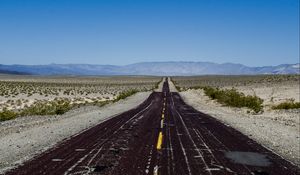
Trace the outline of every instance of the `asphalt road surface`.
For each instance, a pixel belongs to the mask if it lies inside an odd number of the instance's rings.
[[[122,175],[141,175],[145,174],[158,175],[167,175],[171,174],[182,175],[209,175],[232,174],[246,175],[251,174],[256,175],[287,175],[300,174],[299,168],[250,139],[234,129],[219,122],[215,119],[194,109],[190,106],[186,105],[178,93],[170,93],[168,84],[166,80],[163,87],[163,92],[153,92],[148,99],[136,108],[121,114],[106,121],[69,139],[62,142],[53,148],[7,173],[12,174],[32,175],[37,174],[99,174]]]

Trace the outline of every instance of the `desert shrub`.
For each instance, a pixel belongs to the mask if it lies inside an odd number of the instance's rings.
[[[154,88],[153,86],[152,90],[158,89],[159,85],[162,80],[161,78],[161,81],[155,83]],[[147,88],[144,87],[143,91],[147,91]]]
[[[221,87],[225,87],[232,86],[234,87],[239,86],[243,86],[260,84],[265,83],[263,84],[285,83],[299,83],[300,77],[300,75],[294,74],[296,75],[205,75],[201,76],[177,77],[172,77],[173,83],[182,88],[192,88],[196,86],[200,86]]]
[[[0,113],[0,121],[3,121],[13,119],[17,117],[17,113],[13,111],[10,111],[6,109],[5,109],[1,112]]]
[[[287,102],[283,102],[277,105],[272,107],[272,109],[295,109],[300,108],[300,102],[288,101]]]
[[[39,102],[29,107],[24,109],[21,113],[21,115],[25,116],[32,115],[59,115],[63,114],[71,109],[72,107],[69,100],[56,100],[58,101],[44,102]]]
[[[110,103],[112,101],[109,100],[105,100],[107,101],[96,101],[92,103],[95,105],[101,107]]]
[[[179,92],[181,92],[185,90],[185,89],[176,85],[175,86],[176,90]]]
[[[118,101],[122,99],[126,99],[125,98],[134,94],[138,92],[138,90],[134,89],[129,89],[131,90],[124,91],[119,94],[114,100],[114,102]]]
[[[263,102],[263,100],[256,96],[249,96],[251,95],[246,96],[242,93],[233,88],[232,89],[228,89],[222,90],[218,88],[207,87],[203,87],[204,91],[207,96],[214,100],[215,99],[216,100],[220,103],[228,106],[237,107],[246,107],[252,109],[255,113],[262,112],[263,108],[262,104]]]

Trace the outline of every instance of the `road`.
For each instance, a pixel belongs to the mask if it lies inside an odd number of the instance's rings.
[[[281,175],[286,174],[291,175],[300,173],[299,168],[250,139],[236,130],[219,122],[215,119],[194,109],[190,106],[186,105],[178,93],[174,92],[169,92],[169,87],[166,80],[163,86],[163,92],[153,92],[148,99],[136,108],[128,111],[110,119],[92,128],[70,138],[58,144],[53,148],[7,173],[8,175],[13,174],[31,175],[38,174],[100,174],[123,175],[140,175],[145,174],[158,175],[170,175],[174,174],[183,175],[197,175],[201,174],[206,175],[233,174],[245,175],[249,174],[266,175]]]

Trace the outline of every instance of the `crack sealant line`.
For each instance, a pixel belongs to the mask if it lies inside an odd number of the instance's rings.
[[[94,159],[102,148],[104,143],[106,143],[107,140],[113,136],[120,130],[122,129],[124,125],[128,123],[138,116],[140,115],[145,111],[151,106],[153,102],[151,102],[147,107],[140,111],[127,121],[122,125],[108,137],[108,138],[101,142],[96,145],[101,145],[100,149],[97,152],[92,158],[93,159]],[[77,165],[85,160],[92,152],[96,150],[96,148],[93,149],[87,154],[82,157],[72,166],[63,174],[65,175],[69,174]],[[89,162],[90,164],[92,160],[89,160]],[[95,146],[97,147],[99,146]]]

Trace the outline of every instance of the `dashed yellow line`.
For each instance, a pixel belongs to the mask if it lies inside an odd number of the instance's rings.
[[[163,136],[162,131],[160,131],[158,137],[156,148],[157,150],[161,150],[162,146]],[[165,117],[164,115],[166,103],[166,98],[164,98],[163,107],[161,119],[161,130],[163,129],[164,117]]]
[[[162,132],[159,132],[159,134],[156,148],[157,150],[161,150],[162,142],[163,137]]]

